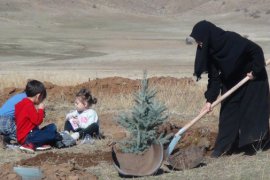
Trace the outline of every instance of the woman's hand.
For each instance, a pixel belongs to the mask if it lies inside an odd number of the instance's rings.
[[[203,111],[207,111],[207,113],[211,111],[212,111],[211,103],[207,102],[201,110],[200,113],[205,112]]]
[[[247,72],[247,76],[248,76],[250,80],[254,80],[255,78],[252,72],[248,73]]]

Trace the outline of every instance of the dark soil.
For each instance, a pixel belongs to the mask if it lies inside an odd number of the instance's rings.
[[[107,162],[111,164],[112,160],[111,156],[111,152],[105,152],[99,151],[90,154],[76,153],[66,153],[68,152],[62,153],[46,152],[38,155],[34,157],[28,159],[22,160],[18,163],[18,165],[25,166],[40,166],[43,164],[47,163],[56,165],[64,163],[74,163],[83,168],[85,168],[98,165],[101,162]]]

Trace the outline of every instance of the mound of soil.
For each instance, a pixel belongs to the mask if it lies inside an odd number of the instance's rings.
[[[208,127],[198,127],[200,128],[196,128],[188,130],[184,133],[176,147],[175,150],[182,148],[186,148],[194,145],[200,147],[204,148],[206,151],[210,151],[213,149],[215,141],[217,134],[216,132],[212,132]],[[167,122],[162,125],[158,127],[157,131],[159,134],[163,133],[166,135],[171,134],[173,135],[177,133],[181,128],[181,127],[174,124],[168,123],[170,122]]]
[[[215,141],[217,135],[215,132],[211,132],[209,128],[205,127],[199,127],[201,128],[197,128],[189,130],[183,135],[172,153],[168,158],[168,162],[172,169],[180,170],[189,169],[196,167],[203,163],[204,157],[209,155],[213,149]],[[171,134],[176,134],[181,127],[179,127],[173,124],[169,123],[164,124],[158,128],[158,133]],[[164,145],[165,150],[167,148],[169,143]]]
[[[203,162],[204,158],[204,149],[197,146],[191,145],[191,146],[181,149],[170,156],[168,159],[169,164],[171,165],[173,169],[180,170],[189,169],[194,168],[198,166]]]
[[[74,86],[60,86],[53,84],[49,82],[44,82],[46,88],[48,93],[48,101],[63,101],[74,102],[74,96],[80,88],[86,88],[90,89],[92,93],[96,96],[104,93],[112,95],[132,93],[138,90],[140,86],[140,80],[134,80],[126,78],[118,77],[109,77],[107,78],[90,80],[87,82]],[[182,79],[171,77],[153,77],[149,79],[149,86],[164,85],[169,86],[170,84],[173,85],[177,84],[181,85],[190,84],[195,84],[191,78],[180,78]],[[23,91],[22,88],[13,87],[3,88],[0,98],[0,105],[2,105],[7,99],[15,94]]]

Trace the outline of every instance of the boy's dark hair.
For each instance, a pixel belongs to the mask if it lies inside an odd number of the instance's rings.
[[[43,83],[37,80],[29,80],[27,84],[25,90],[25,94],[26,92],[27,97],[33,97],[38,94],[40,93],[40,101],[42,101],[46,98],[47,94],[46,89]]]
[[[88,105],[92,106],[90,105],[95,104],[97,103],[97,99],[94,97],[92,97],[91,92],[88,90],[84,88],[80,90],[76,95],[76,97],[78,97],[83,98],[81,99],[85,101],[89,104]]]

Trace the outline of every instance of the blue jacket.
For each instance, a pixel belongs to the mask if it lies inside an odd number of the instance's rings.
[[[27,97],[25,92],[21,93],[15,95],[10,98],[4,103],[0,109],[0,116],[10,116],[14,118],[15,106],[15,105],[23,99]]]

